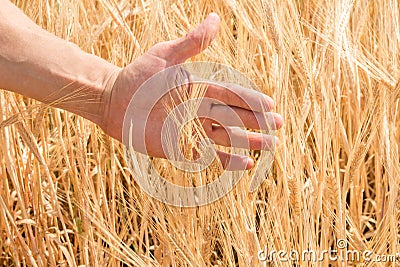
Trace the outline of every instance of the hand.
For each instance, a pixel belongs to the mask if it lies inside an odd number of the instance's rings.
[[[160,43],[156,45],[120,72],[106,100],[104,120],[99,124],[107,134],[121,141],[124,117],[130,100],[144,82],[157,73],[167,68],[184,62],[189,58],[199,53],[209,46],[219,30],[220,18],[213,13],[208,16],[204,22],[184,37],[176,40]],[[225,87],[214,85],[209,85],[205,94],[205,98],[215,99],[215,103],[205,103],[202,107],[209,116],[216,119],[226,125],[215,125],[215,120],[209,119],[202,120],[202,125],[208,137],[212,139],[216,144],[227,146],[235,145],[229,141],[229,133],[245,143],[249,143],[250,149],[258,150],[268,148],[268,144],[275,142],[274,137],[258,133],[247,132],[235,126],[242,126],[239,122],[232,120],[224,105],[212,105],[221,102],[232,108],[248,128],[260,129],[260,117],[267,124],[272,124],[277,130],[283,125],[283,119],[279,114],[271,113],[273,122],[265,120],[262,112],[269,111],[274,108],[274,103],[271,98],[257,91],[236,86]],[[145,131],[144,142],[146,147],[142,146],[140,140],[133,141],[134,150],[156,157],[166,157],[161,142],[161,129],[168,114],[162,100],[154,106],[144,94],[141,99],[141,105],[137,108],[133,116],[136,129],[143,127]],[[250,169],[254,163],[249,157],[217,151],[218,155],[224,168],[231,170],[238,169]],[[144,115],[150,113],[149,118]]]

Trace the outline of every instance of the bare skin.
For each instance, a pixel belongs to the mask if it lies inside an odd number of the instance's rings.
[[[0,0],[1,9],[0,32],[0,88],[15,92],[72,112],[90,120],[97,124],[110,136],[121,141],[124,116],[130,100],[141,85],[152,76],[166,68],[183,62],[207,48],[218,33],[220,18],[212,12],[203,23],[180,39],[157,44],[125,68],[120,68],[98,57],[84,52],[78,47],[55,36],[39,27],[7,0]],[[233,108],[248,128],[259,129],[259,124],[256,119],[264,111],[270,111],[274,106],[273,100],[269,97],[253,90],[235,87],[230,90],[220,86],[209,86],[205,96],[223,103]],[[237,122],[229,121],[228,114],[209,105],[205,108],[221,121],[227,124],[220,127],[214,125],[212,119],[203,120],[203,126],[206,133],[216,144],[230,146],[227,131],[250,143],[250,149],[264,149],[266,144],[273,137],[235,129]],[[161,127],[167,113],[161,101],[151,111],[147,126],[152,130],[146,131],[145,142],[148,156],[165,157],[161,144]],[[232,169],[250,169],[254,163],[247,156],[233,155],[218,151],[223,166]],[[273,113],[273,123],[278,130],[284,121],[279,114]],[[139,114],[134,114],[138,125],[144,118]],[[144,107],[147,99],[143,99]],[[247,103],[251,103],[251,109]]]

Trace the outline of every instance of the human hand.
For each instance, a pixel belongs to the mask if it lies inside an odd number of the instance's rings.
[[[201,112],[208,115],[206,119],[201,120],[205,132],[217,145],[245,147],[244,144],[248,144],[249,148],[256,150],[267,149],[276,142],[275,137],[264,134],[246,131],[234,126],[243,126],[253,129],[265,128],[265,125],[271,125],[278,130],[283,124],[283,118],[277,113],[269,113],[273,116],[263,116],[263,112],[271,111],[274,107],[274,103],[271,98],[254,90],[232,85],[227,87],[211,84],[207,87],[204,97],[208,99],[215,99],[215,101],[205,101]],[[141,86],[154,75],[172,66],[181,64],[191,57],[199,53],[208,47],[218,32],[220,20],[216,14],[211,13],[204,22],[184,37],[176,40],[160,43],[154,46],[147,52],[121,71],[106,99],[103,120],[100,125],[105,132],[118,140],[122,141],[122,132],[125,114],[132,98]],[[136,151],[145,153],[151,156],[165,158],[166,156],[163,148],[161,135],[163,124],[168,115],[165,104],[170,96],[165,96],[154,106],[150,96],[143,94],[132,116],[135,134],[133,140],[133,146]],[[229,170],[240,169],[249,169],[253,166],[254,162],[246,156],[234,155],[221,151],[217,151],[223,167]],[[241,121],[232,118],[227,110],[227,106],[237,114]],[[239,141],[234,144],[229,140],[232,135]],[[217,104],[222,102],[226,106]],[[273,121],[266,121],[268,117]],[[140,136],[141,131],[144,135]]]

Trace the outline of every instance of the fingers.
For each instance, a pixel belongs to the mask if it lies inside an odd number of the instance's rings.
[[[173,52],[174,60],[175,64],[181,64],[189,58],[198,54],[208,47],[214,39],[218,32],[220,23],[220,19],[218,15],[214,13],[210,13],[207,17],[201,24],[191,31],[184,37],[168,42]]]
[[[283,119],[281,115],[277,113],[270,112],[264,113],[256,112],[240,108],[223,105],[215,104],[217,105],[212,105],[209,116],[210,119],[221,125],[226,126],[236,126],[249,128],[254,129],[259,129],[268,131],[272,130],[276,130],[282,127],[283,123]]]
[[[279,145],[279,140],[277,137],[260,133],[250,132],[244,130],[238,127],[227,127],[225,128],[221,126],[212,126],[212,131],[208,135],[216,144],[224,146],[229,147],[243,148],[253,150],[271,150]]]
[[[249,157],[235,154],[231,154],[221,151],[217,151],[217,154],[220,159],[222,165],[224,169],[229,171],[242,170],[247,170],[252,168],[254,164],[254,161],[250,158]]]
[[[231,84],[215,83],[209,85],[207,92],[205,96],[216,100],[216,103],[220,102],[230,106],[240,107],[241,108],[258,112],[266,112],[270,111],[274,108],[275,104],[273,100],[268,96],[258,91],[240,86],[236,84]]]

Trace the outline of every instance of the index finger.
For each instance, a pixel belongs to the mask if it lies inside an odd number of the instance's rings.
[[[209,82],[208,87],[206,94],[207,97],[218,100],[216,101],[216,105],[219,101],[227,105],[241,108],[258,112],[268,112],[274,109],[275,104],[272,98],[254,89],[246,88],[236,84],[219,83],[215,82]]]

